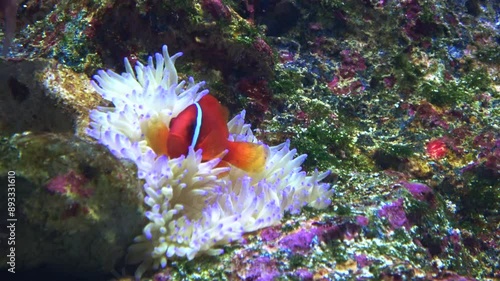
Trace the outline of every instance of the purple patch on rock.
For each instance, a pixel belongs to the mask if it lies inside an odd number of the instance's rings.
[[[396,229],[402,227],[409,228],[409,224],[403,206],[403,199],[401,198],[388,204],[383,206],[378,212],[378,216],[387,218],[392,228]]]
[[[426,185],[421,183],[411,182],[406,182],[404,181],[400,183],[417,199],[420,200],[425,200],[427,195],[432,193],[432,189]]]
[[[294,275],[299,279],[297,280],[306,281],[312,281],[314,276],[313,273],[308,270],[304,268],[300,268],[296,270]]]
[[[221,0],[203,0],[202,3],[202,8],[206,11],[213,17],[217,20],[224,19],[228,20],[231,18],[231,14],[229,10],[226,5],[223,4]]]
[[[279,241],[279,245],[286,249],[290,250],[295,253],[298,252],[305,252],[310,250],[312,242],[314,238],[317,234],[308,230],[300,230],[299,232],[293,233],[288,235],[284,237]]]
[[[359,215],[357,216],[356,217],[356,223],[360,226],[365,227],[367,226],[369,222],[368,218],[364,216]]]
[[[164,272],[160,272],[154,275],[153,280],[156,281],[167,281],[171,280],[171,276],[168,270]]]
[[[89,181],[86,177],[72,170],[65,174],[61,174],[54,177],[46,184],[46,189],[54,193],[65,195],[72,193],[79,196],[86,198],[90,197],[94,191],[91,189],[83,186]]]
[[[268,257],[262,256],[252,261],[245,280],[267,281],[271,281],[280,274],[276,266],[276,262]]]
[[[357,267],[361,269],[362,268],[371,264],[372,263],[365,254],[355,254],[355,259],[357,263]]]
[[[309,231],[314,233],[318,236],[318,240],[328,242],[336,240],[351,239],[355,238],[359,233],[362,227],[358,224],[347,220],[340,219],[335,222],[334,221],[327,223],[317,223],[313,225],[318,225],[318,227],[312,229]]]

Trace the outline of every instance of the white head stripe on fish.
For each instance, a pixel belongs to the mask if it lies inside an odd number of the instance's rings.
[[[198,140],[201,128],[202,122],[202,111],[201,107],[198,102],[195,102],[194,105],[195,105],[197,110],[196,117],[196,122],[192,141],[191,146],[194,150],[194,148]]]

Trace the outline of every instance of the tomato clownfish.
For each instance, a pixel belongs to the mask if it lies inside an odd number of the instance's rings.
[[[268,155],[268,150],[265,145],[246,142],[236,142],[228,140],[229,134],[227,123],[228,112],[221,105],[216,98],[210,95],[206,95],[197,102],[189,106],[171,120],[168,129],[165,127],[159,130],[155,130],[154,136],[147,139],[153,149],[158,153],[174,158],[187,154],[190,146],[195,150],[202,149],[202,161],[208,161],[221,156],[227,149],[227,153],[222,159],[220,166],[227,166],[230,164],[251,173],[263,171]]]

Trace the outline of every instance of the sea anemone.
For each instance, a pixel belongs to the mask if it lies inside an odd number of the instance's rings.
[[[197,83],[191,78],[186,82],[179,82],[174,63],[181,53],[169,56],[167,46],[163,46],[163,54],[155,54],[155,63],[150,56],[147,65],[137,63],[134,71],[128,60],[124,60],[126,72],[120,75],[112,71],[99,71],[91,83],[97,91],[110,105],[92,110],[90,115],[91,121],[87,133],[109,149],[116,157],[131,160],[137,165],[139,178],[144,181],[143,192],[146,209],[145,216],[148,222],[129,250],[127,259],[131,263],[141,263],[136,272],[137,279],[147,270],[166,266],[167,260],[176,256],[191,259],[200,254],[218,255],[223,252],[221,246],[241,239],[244,233],[278,224],[285,212],[298,213],[303,206],[308,205],[314,208],[323,208],[329,205],[333,190],[328,184],[319,182],[330,173],[314,171],[309,177],[300,167],[307,155],[297,155],[296,150],[289,147],[289,142],[268,148],[269,152],[264,169],[258,172],[250,173],[232,166],[219,167],[220,158],[202,162],[202,151],[190,147],[188,153],[177,158],[173,158],[157,153],[155,138],[158,128],[168,127],[171,120],[187,107],[208,94],[208,90],[202,90],[203,82]],[[252,142],[261,144],[253,134],[249,124],[244,123],[245,110],[227,123],[230,141]]]

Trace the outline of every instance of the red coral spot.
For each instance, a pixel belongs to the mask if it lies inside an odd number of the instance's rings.
[[[429,141],[426,146],[426,151],[428,156],[434,159],[439,159],[443,158],[446,154],[447,153],[447,149],[446,145],[444,141],[440,139],[436,139]]]

